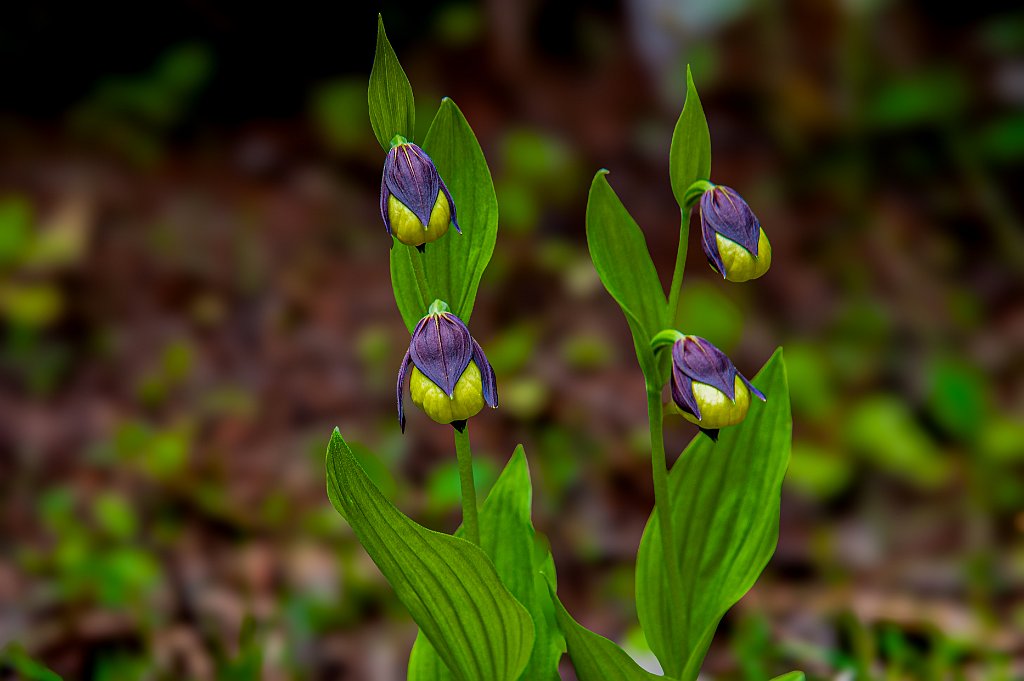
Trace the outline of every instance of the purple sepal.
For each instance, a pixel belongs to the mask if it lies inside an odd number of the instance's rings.
[[[673,366],[672,374],[670,383],[671,387],[671,393],[673,400],[680,409],[699,420],[702,418],[700,408],[696,401],[692,391],[692,380]]]
[[[702,245],[709,261],[716,270],[725,275],[725,268],[718,250],[716,234],[720,234],[743,247],[757,257],[760,231],[760,223],[748,205],[736,191],[728,187],[719,185],[703,193],[700,200],[700,218],[702,234]]]
[[[758,389],[742,374],[737,371],[737,374],[748,388],[752,394],[759,398],[762,402],[766,402],[767,400],[766,396]]]
[[[400,367],[397,382],[397,400],[398,418],[401,430],[404,434],[405,421],[404,408],[404,386],[406,374],[411,362],[411,352],[407,350]]]
[[[441,191],[443,192],[448,202],[450,210],[450,219],[458,234],[462,233],[457,220],[455,203],[444,181],[439,177]]]
[[[416,367],[429,379],[443,390],[450,398],[454,393],[455,385],[467,367],[474,354],[473,340],[468,329],[461,320],[449,313],[440,313],[426,316],[416,327],[410,345],[411,358]]]
[[[737,371],[727,356],[707,340],[693,336],[687,336],[673,344],[673,369],[681,372],[694,381],[710,385],[721,391],[731,400],[735,400],[735,378]]]
[[[480,345],[473,339],[473,359],[481,373],[482,383],[482,393],[486,404],[492,408],[497,408],[498,404],[498,400],[495,374]]]
[[[384,170],[382,173],[382,177],[380,197],[380,213],[389,237],[392,233],[388,208],[388,202],[390,195],[386,181],[387,167],[386,163]]]
[[[384,180],[385,188],[382,188],[382,211],[386,210],[385,189],[413,212],[425,227],[429,222],[431,213],[443,184],[433,162],[421,148],[411,143],[396,145],[388,153],[384,168]]]
[[[699,430],[709,437],[712,441],[716,443],[718,442],[720,429],[711,429],[699,428]]]

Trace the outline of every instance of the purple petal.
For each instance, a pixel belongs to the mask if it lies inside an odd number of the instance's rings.
[[[475,361],[481,373],[482,381],[482,392],[486,404],[493,408],[497,408],[498,404],[498,400],[496,384],[496,376],[480,345],[474,340],[472,341],[473,347],[473,361]]]
[[[727,356],[712,344],[703,338],[688,336],[673,345],[673,365],[694,381],[707,384],[720,390],[731,400],[735,400],[735,383],[736,369]]]
[[[424,226],[428,224],[433,207],[437,200],[442,184],[435,166],[427,154],[415,144],[407,143],[396,146],[389,151],[385,164],[384,179],[391,193],[414,213]]]
[[[414,332],[410,346],[411,360],[423,374],[442,389],[447,395],[453,396],[455,385],[472,359],[473,349],[473,340],[466,326],[456,317],[449,313],[441,313],[425,317]]]
[[[404,434],[405,419],[404,410],[404,387],[405,379],[408,368],[411,363],[411,355],[408,349],[400,366],[397,381],[397,400],[398,418],[401,430]]]
[[[692,383],[691,379],[681,372],[673,368],[671,380],[671,392],[673,400],[681,410],[690,414],[699,420],[702,418],[700,410],[692,391]]]
[[[719,185],[703,194],[700,203],[702,227],[708,228],[737,243],[754,255],[758,255],[758,245],[760,229],[759,221],[744,200],[731,188]]]
[[[457,220],[455,203],[444,181],[439,178],[441,190],[446,197],[449,204],[450,212],[450,218],[457,232],[460,234],[462,233]]]

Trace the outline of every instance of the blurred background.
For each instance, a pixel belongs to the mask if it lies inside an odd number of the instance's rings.
[[[0,679],[161,679],[262,679],[400,680],[416,629],[324,495],[323,456],[331,428],[339,426],[384,492],[423,524],[450,532],[458,522],[458,481],[450,433],[413,408],[404,438],[394,414],[394,381],[408,338],[394,305],[377,199],[382,155],[369,126],[366,98],[378,10],[416,91],[420,141],[442,96],[452,96],[472,123],[492,168],[502,215],[497,250],[482,283],[472,327],[497,371],[502,407],[472,420],[480,484],[485,490],[520,441],[526,445],[535,485],[534,522],[553,544],[563,599],[578,619],[652,665],[633,607],[633,560],[652,503],[643,386],[624,318],[600,285],[586,252],[583,217],[590,179],[600,167],[643,229],[664,281],[670,274],[680,217],[667,178],[667,150],[690,63],[712,128],[714,180],[735,187],[753,206],[772,240],[775,266],[757,283],[734,286],[715,278],[692,235],[684,298],[688,331],[711,339],[751,376],[779,344],[786,347],[795,422],[794,457],[784,486],[780,546],[761,581],[723,621],[705,667],[707,679],[757,681],[797,667],[816,679],[1024,679],[1024,59],[1024,10],[907,0],[633,0],[344,3],[271,6],[236,3],[27,3],[5,7],[0,36]],[[696,431],[677,418],[668,429],[669,451],[679,453]]]

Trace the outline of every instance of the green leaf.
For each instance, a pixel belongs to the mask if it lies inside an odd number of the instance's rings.
[[[800,671],[794,671],[779,676],[774,678],[772,681],[804,681],[806,677],[804,673]]]
[[[588,245],[595,268],[606,289],[622,308],[630,328],[639,362],[649,385],[661,387],[666,380],[662,377],[650,345],[651,337],[669,325],[667,314],[667,302],[642,232],[608,183],[606,177],[608,171],[602,170],[596,174],[591,186],[586,213],[586,228]]]
[[[530,615],[501,582],[493,564],[481,549],[464,540],[429,530],[415,523],[387,501],[366,475],[336,428],[331,437],[326,459],[328,494],[333,506],[348,522],[362,544],[446,665],[459,681],[477,681],[481,679],[515,681],[526,666],[532,649],[534,636]]]
[[[425,246],[425,253],[421,254],[415,249],[396,242],[391,251],[391,273],[396,302],[410,332],[427,311],[427,307],[436,297],[448,303],[453,313],[468,324],[474,305],[479,282],[494,250],[498,226],[498,205],[489,169],[476,137],[462,113],[452,100],[444,98],[426,136],[423,146],[432,159],[453,197],[462,234],[452,229],[442,238]],[[430,289],[427,296],[422,296],[418,289],[411,258],[422,258]]]
[[[549,580],[553,583],[555,571],[550,551],[538,541],[531,519],[532,490],[525,452],[519,445],[479,511],[482,548],[493,561],[502,581],[532,616],[535,630],[535,642],[530,661],[520,678],[531,681],[558,681],[558,663],[564,650],[564,642],[557,626],[554,607],[548,586]],[[453,678],[421,632],[416,641],[410,656],[408,681],[441,681]],[[462,535],[461,527],[456,536]]]
[[[668,674],[686,681],[695,679],[721,616],[750,589],[774,552],[778,535],[781,484],[789,461],[791,445],[791,415],[785,367],[780,347],[753,381],[767,396],[766,404],[755,400],[743,424],[722,429],[717,444],[704,435],[696,436],[670,471],[669,490],[683,592],[669,593],[658,515],[653,512],[643,535],[637,559],[636,592],[639,619],[651,647]]]
[[[711,150],[710,135],[705,115],[688,65],[687,70],[687,93],[683,109],[674,129],[669,153],[670,176],[673,193],[684,214],[697,199],[693,196],[687,197],[687,190],[696,180],[710,180],[711,168]]]
[[[413,93],[410,83],[386,35],[382,18],[379,14],[375,56],[369,79],[368,99],[370,119],[374,133],[382,147],[386,150],[391,149],[391,141],[395,135],[401,135],[411,140],[415,133],[415,113]]]
[[[673,681],[668,677],[658,676],[641,668],[627,653],[611,640],[590,631],[576,622],[565,609],[556,596],[552,594],[556,610],[557,620],[566,640],[568,653],[580,681]]]

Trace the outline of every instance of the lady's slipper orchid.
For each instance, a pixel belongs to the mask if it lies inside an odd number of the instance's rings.
[[[401,142],[392,147],[386,157],[382,177],[380,200],[380,212],[388,232],[404,244],[421,248],[425,244],[436,240],[446,234],[451,222],[460,234],[455,205],[433,162],[423,149],[413,143]]]
[[[763,401],[767,398],[743,376],[724,353],[708,341],[702,338],[671,330],[659,333],[652,342],[655,348],[672,344],[671,397],[684,418],[697,425],[713,439],[717,439],[717,433],[720,428],[740,423],[746,417],[751,401],[751,393]]]
[[[435,422],[454,425],[458,429],[464,427],[465,421],[479,412],[485,404],[493,408],[497,407],[496,377],[480,345],[474,340],[465,324],[447,309],[447,305],[437,300],[431,307],[430,313],[422,319],[414,329],[410,345],[399,371],[397,383],[397,402],[399,423],[404,433],[405,421],[403,395],[406,374],[411,364],[410,393],[413,401]]]
[[[700,216],[703,248],[709,262],[716,271],[729,281],[742,282],[760,277],[770,268],[772,254],[771,246],[758,220],[746,202],[732,188],[716,185],[703,193],[700,199]]]

